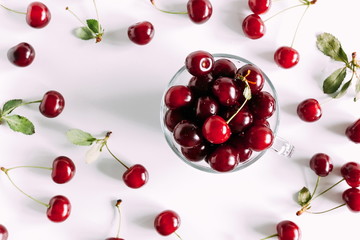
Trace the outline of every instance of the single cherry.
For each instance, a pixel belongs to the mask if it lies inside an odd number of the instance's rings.
[[[310,98],[303,101],[298,105],[297,109],[297,113],[301,120],[308,122],[312,122],[316,121],[320,119],[322,115],[322,110],[320,105],[318,101],[315,99]]]
[[[243,135],[241,134],[237,134],[239,135],[234,135],[230,138],[229,143],[232,147],[233,146],[238,156],[239,162],[244,162],[248,160],[251,156],[253,152],[250,148],[246,146],[245,139]]]
[[[253,116],[249,111],[247,108],[242,108],[229,123],[229,127],[230,127],[232,133],[239,133],[241,132],[252,124],[253,120]],[[230,108],[225,112],[224,117],[226,119],[228,119],[236,113],[237,109]]]
[[[219,172],[228,172],[232,170],[238,165],[239,161],[238,153],[234,147],[230,145],[221,145],[216,148],[213,152],[208,155],[207,154],[206,160],[209,164],[211,168]]]
[[[225,77],[234,78],[236,73],[237,69],[236,65],[230,60],[229,59],[221,58],[222,59],[217,59],[214,64],[214,68],[212,72],[213,77],[216,79],[220,77]]]
[[[186,57],[185,61],[185,65],[189,73],[197,77],[209,74],[213,69],[215,60],[213,56],[209,53],[205,51],[200,50],[191,53]]]
[[[262,151],[269,148],[272,144],[274,139],[274,137],[273,133],[271,129],[265,126],[257,125],[255,125],[246,130],[245,135],[245,140],[244,140],[247,147],[248,147],[254,151]]]
[[[187,118],[186,117],[185,109],[179,108],[177,109],[170,109],[166,111],[164,118],[164,123],[167,128],[170,132],[173,132],[174,129],[177,124],[181,121]]]
[[[274,54],[274,61],[281,67],[287,69],[295,66],[299,61],[300,56],[299,55],[298,51],[291,47],[284,46],[277,49]]]
[[[187,3],[187,8],[188,14],[191,20],[195,23],[200,24],[204,23],[209,20],[212,15],[213,10],[211,2],[208,0],[189,0]]]
[[[188,84],[188,86],[194,94],[194,95],[198,96],[202,96],[207,95],[210,90],[212,86],[213,80],[213,76],[210,74],[206,74],[208,75],[205,75],[197,77],[193,76],[190,80]]]
[[[317,175],[321,177],[325,177],[333,170],[333,166],[332,162],[330,158],[327,154],[321,153],[316,153],[310,160],[310,167]]]
[[[104,240],[123,240],[125,239],[118,237],[120,236],[121,220],[121,213],[120,206],[122,202],[122,200],[118,199],[120,200],[117,200],[115,205],[118,211],[119,218],[118,222],[119,221],[117,233],[116,237],[113,237],[107,238]]]
[[[343,165],[341,169],[341,174],[350,187],[359,187],[360,185],[360,164],[356,162],[348,162]]]
[[[258,39],[264,36],[264,35],[266,31],[265,25],[262,19],[256,14],[251,14],[244,19],[242,23],[242,28],[245,35],[246,36],[251,39]]]
[[[284,220],[277,224],[276,229],[277,229],[278,239],[281,240],[300,240],[301,238],[301,232],[299,227],[293,222],[288,220]]]
[[[225,106],[230,106],[235,105],[242,96],[242,93],[232,78],[224,77],[220,77],[214,81],[212,88],[212,92],[217,98],[220,104],[224,105]]]
[[[203,121],[204,121],[209,117],[217,114],[219,110],[219,105],[217,101],[213,98],[208,96],[204,96],[206,97],[202,97],[198,98],[198,99],[195,106],[195,113],[198,120]]]
[[[46,5],[40,2],[33,2],[28,5],[28,6],[26,14],[26,20],[28,24],[32,27],[37,28],[42,28],[46,26],[49,22],[51,19],[51,14],[49,10]]]
[[[193,147],[199,145],[202,141],[201,134],[201,130],[194,124],[186,120],[184,120],[179,123],[178,123],[174,129],[173,134],[174,138],[177,143],[183,147]]]
[[[69,216],[71,211],[71,204],[67,197],[61,195],[57,195],[50,199],[49,204],[49,206],[47,210],[47,216],[51,221],[56,222],[62,222],[66,220]]]
[[[360,119],[358,120],[346,128],[346,132],[345,133],[348,138],[352,141],[356,143],[360,143]]]
[[[360,189],[356,188],[352,187],[354,188],[350,188],[344,191],[342,197],[346,204],[350,210],[356,212],[360,212]]]
[[[186,147],[181,147],[181,151],[182,153],[185,157],[187,159],[190,161],[195,162],[203,160],[210,150],[210,147],[204,143],[200,143],[199,145],[192,147],[188,148],[190,147],[184,148]]]
[[[0,240],[7,240],[8,238],[8,232],[5,226],[1,224],[0,225]]]
[[[132,166],[125,171],[122,177],[124,182],[128,187],[136,189],[141,187],[148,182],[149,175],[145,167],[139,164],[136,164]]]
[[[54,182],[60,184],[66,183],[72,179],[74,175],[76,170],[75,165],[71,159],[65,156],[59,156],[53,161],[52,172],[51,176]]]
[[[256,66],[252,64],[245,64],[245,65],[239,68],[236,73],[236,81],[238,82],[242,80],[242,78],[245,78],[249,85],[251,90],[251,93],[254,95],[262,90],[263,87],[265,82],[264,76],[261,70]]]
[[[266,119],[272,116],[276,110],[276,102],[274,98],[270,93],[265,91],[262,91],[253,96],[249,103],[249,107],[252,114],[254,118],[262,119]]]
[[[259,15],[259,14],[263,14],[267,12],[271,6],[271,0],[248,0],[248,5],[252,12]]]
[[[63,110],[65,105],[65,101],[64,98],[59,92],[55,91],[49,91],[45,93],[39,106],[39,110],[43,116],[44,115],[45,117],[52,118],[57,117]]]
[[[33,47],[29,44],[25,42],[23,42],[14,46],[8,50],[7,55],[8,58],[10,62],[17,66],[21,67],[25,67],[30,65],[33,61],[35,57],[35,51]]]
[[[165,104],[169,109],[175,109],[186,106],[190,105],[193,99],[192,93],[190,89],[186,86],[181,85],[177,85],[169,88],[166,93],[164,98]]]
[[[205,139],[211,143],[218,144],[224,143],[225,142],[229,139],[231,135],[231,131],[229,126],[225,120],[221,117],[217,115],[214,115],[205,120],[205,121],[202,127],[202,133]]]
[[[152,39],[154,35],[154,29],[153,25],[150,22],[146,21],[142,21],[144,22],[139,22],[135,24],[130,26],[128,29],[128,36],[131,41],[139,45],[144,45],[149,43]]]
[[[179,228],[181,221],[179,215],[175,212],[171,210],[167,210],[162,212],[156,216],[154,222],[154,226],[157,232],[163,236],[167,236],[173,233]]]

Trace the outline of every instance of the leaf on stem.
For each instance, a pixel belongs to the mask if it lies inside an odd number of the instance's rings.
[[[352,81],[352,79],[351,79],[343,85],[339,92],[335,95],[334,94],[334,98],[339,98],[343,96],[347,91],[347,90],[349,87]]]
[[[327,94],[331,94],[336,92],[338,90],[346,76],[346,67],[338,69],[331,74],[331,75],[326,78],[323,84],[323,92]]]
[[[8,100],[3,106],[3,109],[2,110],[4,115],[10,114],[16,107],[20,106],[23,102],[23,100],[19,99]]]
[[[31,121],[24,117],[19,115],[13,115],[4,117],[3,118],[7,123],[12,130],[18,132],[20,132],[27,135],[31,135],[35,133],[35,129],[33,124]]]
[[[316,44],[318,49],[326,55],[336,61],[340,61],[345,63],[347,64],[348,63],[348,59],[346,54],[343,49],[340,42],[336,37],[329,33],[323,33],[319,35],[318,34]]]
[[[309,203],[309,202],[311,199],[311,194],[308,188],[304,187],[299,191],[298,196],[298,204],[303,207],[304,206]]]
[[[75,33],[76,37],[77,37],[83,40],[87,40],[94,39],[95,37],[94,33],[87,27],[80,27],[76,29],[75,28]]]
[[[95,19],[87,19],[86,22],[88,27],[92,32],[96,34],[101,33],[102,33],[102,28],[98,21]]]
[[[65,134],[67,134],[67,138],[68,138],[70,142],[76,145],[84,146],[88,146],[92,144],[93,142],[97,140],[97,139],[93,137],[90,133],[85,132],[79,129],[71,129]]]

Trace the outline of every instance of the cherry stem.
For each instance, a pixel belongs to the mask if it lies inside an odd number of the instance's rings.
[[[175,12],[163,10],[157,7],[154,0],[150,0],[151,4],[158,10],[165,13],[174,14],[188,14],[188,12]]]
[[[182,240],[182,239],[178,233],[176,232],[174,232],[175,235],[181,240]]]
[[[6,111],[2,113],[3,116],[8,114],[10,113],[15,109],[21,106],[23,106],[36,103],[40,103],[43,101],[41,100],[35,100],[37,101],[24,102],[19,105],[16,106],[11,108]]]
[[[116,160],[123,166],[127,169],[128,169],[130,168],[126,165],[112,153],[109,148],[106,141],[105,142],[105,147],[106,147],[108,151],[115,160]]]
[[[75,14],[72,10],[71,11],[69,7],[64,8],[71,13],[80,23],[86,27],[88,26]],[[92,31],[90,28],[89,29]]]
[[[323,191],[313,198],[311,199],[313,200],[324,194],[339,184],[346,179],[343,179],[345,178],[342,179],[333,185]]]
[[[296,5],[295,5],[284,9],[280,11],[272,16],[263,21],[264,23],[269,20],[278,15],[286,11],[294,8],[299,7],[304,5],[304,3]]]
[[[265,238],[259,240],[264,240],[272,238],[278,236],[278,234],[274,234],[272,235],[271,235]]]
[[[337,206],[330,209],[324,211],[316,212],[304,211],[311,214],[321,214],[329,212],[344,206],[347,204],[345,203],[342,204]]]
[[[1,4],[0,5],[0,6],[7,10],[15,13],[22,14],[26,15],[27,13],[26,12],[22,12],[11,9]]]
[[[295,30],[294,36],[293,37],[292,42],[290,46],[293,47],[296,36],[299,28],[304,16],[305,16],[305,14],[309,8],[310,6],[310,4],[309,4],[304,11],[299,21]]]
[[[50,207],[50,205],[40,201],[41,200],[36,199],[28,194],[26,193],[15,184],[9,175],[8,172],[11,169],[7,169],[3,167],[1,167],[0,170],[4,172],[13,186],[23,194],[34,201],[48,208]]]
[[[120,238],[120,234],[121,222],[121,214],[120,205],[122,202],[122,201],[120,198],[118,201],[117,199],[116,205],[115,205],[118,211],[119,218],[119,222],[117,232],[116,238]]]
[[[239,108],[226,122],[228,125],[234,117],[238,114],[245,105],[248,100],[246,99],[245,99],[241,106]]]
[[[315,186],[315,187],[311,196],[311,200],[312,199],[316,192],[317,188],[318,188],[321,177],[319,176],[318,175],[317,180]]]
[[[7,172],[14,169],[21,168],[32,168],[41,169],[48,170],[52,170],[53,168],[46,167],[36,166],[15,166],[17,167],[7,168],[6,171]]]
[[[98,28],[100,31],[100,23],[98,11],[97,7],[96,2],[97,1],[93,0],[93,3],[95,8],[98,24]]]

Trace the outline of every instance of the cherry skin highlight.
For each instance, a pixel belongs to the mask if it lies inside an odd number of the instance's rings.
[[[71,204],[67,197],[61,195],[57,195],[50,199],[49,203],[49,207],[47,210],[47,216],[51,221],[56,222],[62,222],[66,220],[69,216],[71,211]]]
[[[26,16],[26,21],[31,27],[38,28],[42,28],[46,26],[47,26],[51,19],[51,14],[49,10],[46,5],[40,2],[33,2],[28,5]]]
[[[128,36],[131,41],[139,45],[145,45],[149,43],[153,38],[155,31],[153,26],[150,22],[146,21],[142,22],[139,22],[135,24],[130,26],[128,29]]]
[[[332,162],[330,158],[327,154],[321,153],[316,153],[310,160],[310,167],[317,175],[321,177],[325,177],[333,170],[333,166]]]
[[[188,14],[190,18],[194,23],[199,24],[205,23],[205,22],[209,20],[212,15],[213,10],[211,2],[208,0],[189,0],[187,4],[187,8]]]
[[[296,66],[299,61],[300,56],[298,52],[298,51],[291,47],[288,47],[285,46],[278,48],[274,54],[274,60],[277,65],[283,68],[287,69]]]
[[[125,171],[122,177],[124,182],[128,187],[136,189],[141,187],[147,183],[149,176],[149,175],[145,167],[139,164],[137,164],[130,167],[130,168]]]
[[[25,67],[30,65],[33,61],[35,57],[35,51],[33,47],[29,44],[25,42],[23,42],[14,46],[8,50],[7,55],[8,58],[10,62],[17,66],[21,67]]]
[[[76,171],[75,165],[71,159],[65,156],[59,156],[53,161],[52,172],[51,176],[54,182],[60,184],[66,183],[70,181],[73,177],[75,175],[75,171]]]
[[[215,61],[213,56],[209,53],[205,51],[200,50],[191,53],[187,56],[185,60],[185,64],[186,68],[190,74],[197,77],[209,74],[213,70]]]
[[[310,98],[303,101],[298,105],[297,109],[297,113],[301,120],[308,122],[312,122],[316,121],[320,119],[322,115],[322,110],[320,105],[318,101],[315,99]]]
[[[251,14],[244,19],[242,23],[242,28],[245,35],[247,37],[251,39],[258,39],[264,36],[264,35],[266,31],[265,25],[263,21],[259,16],[255,14]]]
[[[156,216],[154,222],[154,226],[156,230],[160,235],[167,236],[173,233],[179,228],[181,221],[179,215],[175,212],[171,210],[167,210],[162,212]]]
[[[51,118],[57,117],[63,110],[65,105],[65,101],[64,98],[59,92],[55,91],[49,91],[45,93],[39,106],[39,109],[40,113],[46,117]]]
[[[360,119],[358,120],[346,128],[346,129],[345,133],[348,138],[355,143],[360,143]]]

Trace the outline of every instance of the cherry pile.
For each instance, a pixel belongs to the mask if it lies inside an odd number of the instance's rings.
[[[203,51],[196,51],[191,53],[186,57],[185,66],[188,72],[192,75],[187,85],[174,85],[167,90],[164,96],[164,103],[167,108],[164,118],[164,123],[167,129],[172,133],[174,141],[180,146],[182,155],[189,161],[198,162],[203,160],[209,164],[211,168],[219,172],[225,172],[232,171],[238,164],[243,163],[251,158],[253,151],[260,152],[272,146],[274,135],[267,120],[274,114],[276,106],[275,99],[269,92],[262,90],[266,80],[261,70],[253,64],[245,64],[239,68],[230,60],[225,58],[215,59],[210,53]]]

